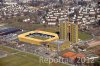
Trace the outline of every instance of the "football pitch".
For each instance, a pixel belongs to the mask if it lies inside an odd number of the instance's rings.
[[[39,59],[40,58],[36,56],[28,53],[18,51],[4,46],[0,46],[0,50],[5,51],[7,54],[7,56],[2,58],[0,58],[0,66],[66,66],[66,65],[58,63],[54,64],[56,63],[47,64],[49,63],[40,63]]]

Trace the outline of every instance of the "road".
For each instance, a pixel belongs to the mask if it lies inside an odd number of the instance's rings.
[[[100,45],[100,40],[96,41],[98,40],[93,40],[95,41],[90,41],[92,42],[88,43],[89,47],[93,47],[99,45]]]

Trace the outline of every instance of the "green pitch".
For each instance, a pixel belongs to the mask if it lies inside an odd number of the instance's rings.
[[[89,40],[93,38],[92,35],[88,34],[89,33],[79,31],[79,38],[82,40]]]
[[[56,66],[54,65],[61,66],[65,66],[67,65],[56,63],[58,64],[51,63],[53,64],[44,63],[40,63],[39,58],[40,57],[34,56],[34,55],[22,52],[20,52],[16,50],[6,47],[2,46],[0,46],[0,50],[5,51],[8,55],[6,57],[0,58],[0,66]]]

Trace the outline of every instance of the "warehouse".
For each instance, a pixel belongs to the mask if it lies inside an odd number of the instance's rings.
[[[14,33],[20,31],[20,29],[12,28],[8,28],[0,30],[0,35],[6,35],[12,33]]]

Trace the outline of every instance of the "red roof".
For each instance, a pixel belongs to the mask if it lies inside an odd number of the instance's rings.
[[[75,55],[77,53],[70,52],[65,53],[63,56],[66,57],[71,57]]]
[[[86,56],[83,54],[79,53],[77,54],[73,52],[68,52],[64,54],[63,53],[63,57],[70,58],[73,60],[75,60],[78,56],[80,58],[84,58]]]

